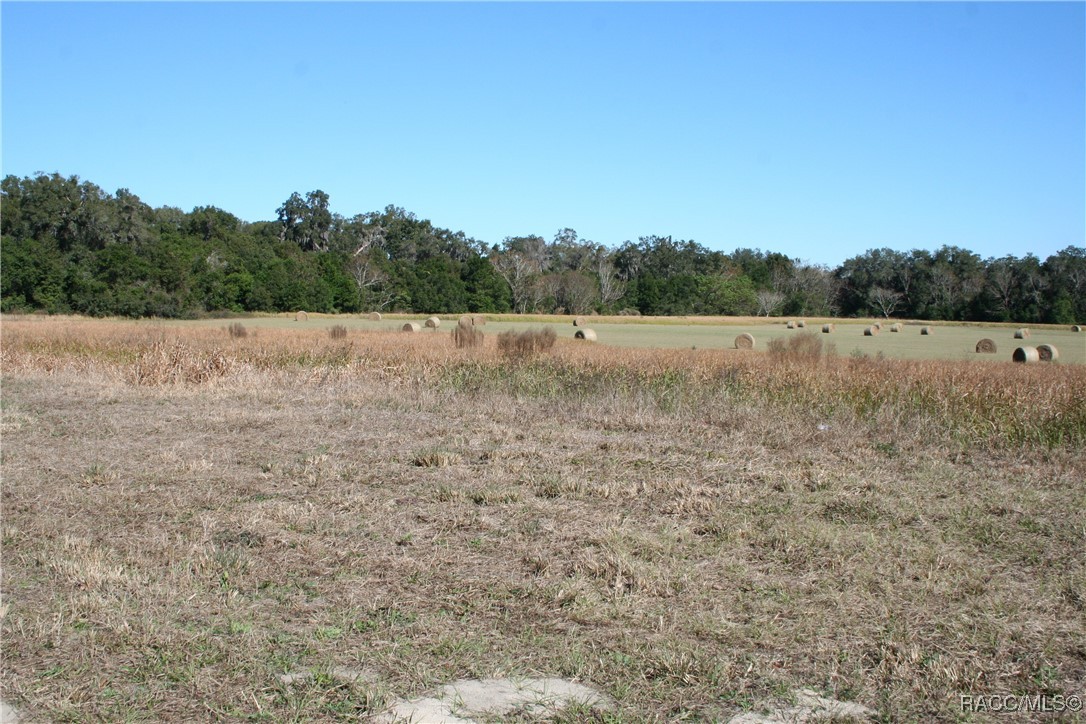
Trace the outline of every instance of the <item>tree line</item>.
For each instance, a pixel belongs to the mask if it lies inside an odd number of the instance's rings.
[[[41,174],[31,177],[6,176],[0,184],[0,309],[6,312],[37,311],[105,316],[197,317],[222,312],[275,312],[301,309],[332,313],[395,311],[425,313],[489,312],[608,313],[659,315],[874,316],[954,320],[1072,323],[1086,319],[1086,248],[1070,246],[1043,261],[1032,255],[984,259],[969,250],[947,245],[934,251],[873,249],[834,268],[743,247],[727,254],[692,241],[652,235],[610,247],[580,238],[573,229],[561,229],[550,239],[537,235],[509,237],[494,246],[437,226],[397,206],[347,217],[330,212],[328,195],[320,190],[293,194],[277,209],[275,221],[246,222],[219,207],[198,207],[189,212],[170,206],[151,208],[126,188],[111,194],[75,176]]]

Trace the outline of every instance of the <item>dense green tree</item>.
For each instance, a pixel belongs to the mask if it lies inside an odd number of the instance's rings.
[[[5,311],[39,310],[54,313],[179,317],[226,311],[286,311],[354,312],[377,309],[423,312],[615,311],[632,306],[644,314],[692,314],[887,315],[937,319],[980,319],[1069,323],[1086,321],[1086,249],[1071,246],[1043,261],[1031,255],[984,260],[970,251],[952,246],[906,252],[874,248],[832,270],[771,252],[741,248],[728,255],[672,236],[647,236],[611,248],[580,238],[575,230],[563,227],[549,242],[539,235],[510,236],[490,249],[459,231],[445,230],[397,206],[347,217],[331,213],[327,193],[292,194],[276,211],[276,220],[247,223],[215,206],[200,206],[187,213],[175,207],[151,208],[126,188],[111,194],[74,176],[40,174],[24,178],[9,176],[0,181],[0,307]]]

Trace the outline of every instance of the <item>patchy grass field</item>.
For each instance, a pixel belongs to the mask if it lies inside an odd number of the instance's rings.
[[[546,353],[509,359],[498,352],[491,324],[483,348],[455,349],[447,329],[410,335],[351,329],[337,340],[325,329],[242,321],[252,334],[230,337],[223,322],[203,327],[72,320],[5,319],[3,327],[2,697],[38,720],[357,720],[453,679],[515,675],[570,678],[598,687],[618,703],[601,721],[723,720],[799,687],[872,707],[887,721],[960,720],[960,694],[1083,694],[1086,687],[1086,366],[854,358],[839,340],[836,358],[809,342],[765,352],[618,349],[561,339]]]

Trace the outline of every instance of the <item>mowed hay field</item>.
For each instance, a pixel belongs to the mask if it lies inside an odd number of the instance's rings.
[[[902,359],[926,359],[1008,361],[1017,346],[1056,345],[1061,363],[1086,364],[1086,333],[1072,333],[1070,325],[1041,325],[1032,327],[1029,340],[1016,340],[1013,333],[1023,325],[1010,324],[903,322],[901,332],[890,332],[894,320],[864,320],[806,319],[806,329],[787,329],[787,319],[702,317],[586,317],[586,326],[596,332],[600,344],[625,348],[685,349],[733,349],[736,336],[747,332],[756,338],[755,351],[764,350],[772,339],[786,339],[807,333],[820,333],[824,323],[834,323],[834,332],[823,335],[827,343],[832,343],[840,356],[882,355]],[[319,330],[341,325],[358,332],[399,331],[405,322],[413,321],[422,326],[429,315],[385,315],[381,321],[370,321],[363,315],[310,315],[301,323],[291,314],[240,319],[240,323],[252,330],[268,329]],[[551,327],[562,337],[573,338],[578,328],[572,325],[573,317],[550,315],[482,315],[487,321],[482,330],[491,336],[504,331]],[[164,324],[169,328],[221,328],[230,322],[222,320],[201,320],[144,324]],[[457,323],[458,315],[445,315],[439,329],[421,329],[423,334],[447,334]],[[997,343],[997,354],[977,354],[975,345],[987,337]],[[879,321],[884,326],[878,336],[864,337],[864,329]],[[921,335],[921,328],[930,327],[933,334]]]
[[[1086,366],[1069,362],[1064,343],[1057,364],[1014,365],[1000,336],[1000,354],[940,361],[852,355],[841,329],[774,350],[638,349],[607,346],[605,326],[589,321],[602,343],[576,342],[570,327],[548,351],[513,358],[499,354],[491,322],[482,347],[457,349],[446,327],[409,334],[313,316],[305,323],[243,319],[244,335],[231,336],[225,326],[5,317],[2,329],[2,697],[35,721],[140,720],[365,720],[401,697],[418,696],[454,679],[515,676],[562,677],[595,686],[615,701],[610,711],[570,711],[558,721],[725,721],[803,688],[870,707],[885,721],[959,721],[961,694],[1083,695],[1086,684]],[[971,721],[1006,720],[1006,715],[978,714]],[[836,356],[811,341],[836,341]],[[333,339],[332,323],[349,327]]]

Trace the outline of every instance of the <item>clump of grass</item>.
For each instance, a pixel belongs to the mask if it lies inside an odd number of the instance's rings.
[[[244,325],[239,322],[235,322],[230,324],[227,328],[228,333],[230,337],[235,339],[240,338],[244,338],[248,336],[248,331]]]
[[[219,352],[204,354],[180,341],[169,343],[161,339],[140,351],[131,373],[130,380],[137,385],[156,385],[186,383],[191,384],[203,383],[226,376],[234,366],[234,360]]]
[[[548,327],[540,329],[519,332],[512,330],[498,335],[498,350],[504,356],[512,358],[527,358],[551,349],[556,341],[557,335],[553,328]]]
[[[449,467],[457,464],[462,460],[458,454],[444,450],[426,450],[416,455],[412,462],[415,467]]]
[[[329,329],[329,335],[331,339],[342,339],[347,337],[347,330],[345,326],[341,325],[335,325]]]
[[[831,357],[836,355],[835,345],[831,343],[824,344],[821,338],[813,332],[805,332],[788,338],[777,338],[770,341],[767,348],[770,357],[777,360],[785,360],[797,362],[817,362],[824,356]]]
[[[459,324],[452,330],[451,335],[455,345],[458,348],[472,348],[481,347],[484,342],[484,333],[472,326],[469,321],[469,324]]]

